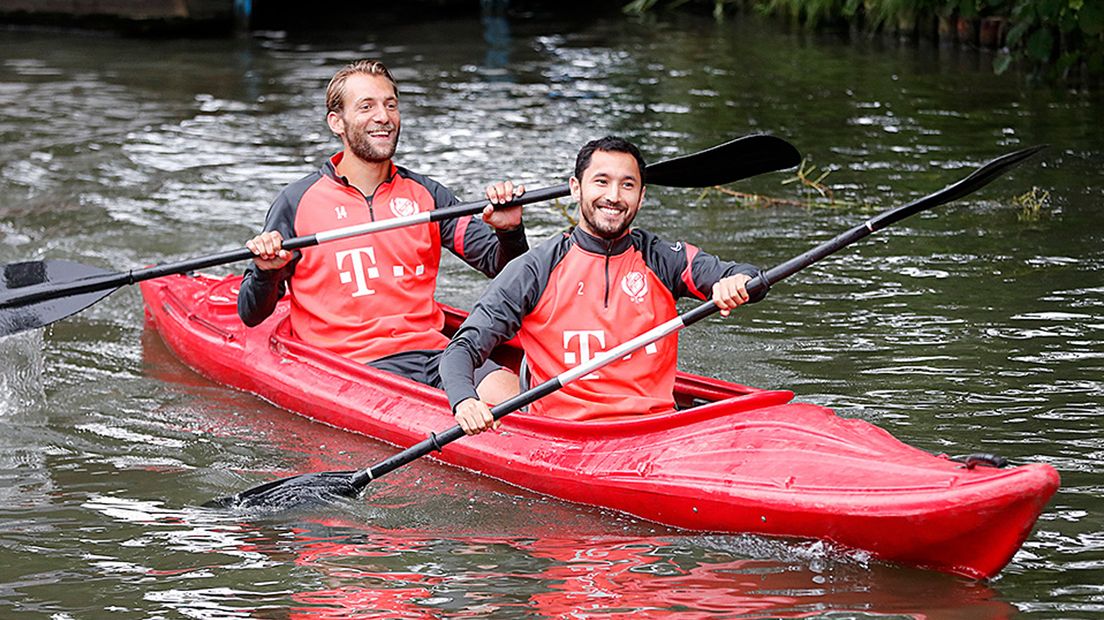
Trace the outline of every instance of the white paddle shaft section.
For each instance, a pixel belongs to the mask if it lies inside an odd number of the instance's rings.
[[[664,337],[685,327],[682,316],[677,316],[657,326],[640,335],[613,348],[599,354],[590,360],[558,375],[557,379],[562,386],[603,367],[640,349]]]
[[[399,228],[412,225],[431,222],[431,212],[427,211],[408,216],[351,226],[317,233],[315,237],[318,243],[331,241],[364,234]]]

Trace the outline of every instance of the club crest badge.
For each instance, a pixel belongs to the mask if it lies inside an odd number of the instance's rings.
[[[419,212],[419,207],[417,203],[407,198],[398,197],[391,200],[389,204],[392,213],[397,217],[407,217]]]
[[[621,288],[629,297],[632,302],[637,303],[641,303],[648,291],[647,281],[643,273],[633,271],[627,274],[621,279]]]

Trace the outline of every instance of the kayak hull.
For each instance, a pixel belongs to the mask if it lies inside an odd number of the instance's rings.
[[[1026,538],[1059,483],[1058,473],[1049,465],[1033,464],[1004,469],[971,467],[905,445],[880,428],[861,420],[839,418],[830,409],[792,401],[792,392],[765,390],[679,373],[676,390],[681,410],[663,415],[631,415],[602,421],[572,422],[517,413],[504,419],[502,430],[455,441],[433,458],[553,497],[617,510],[659,523],[691,530],[819,539],[866,551],[883,560],[977,578],[992,577],[1005,566]],[[257,395],[281,407],[329,425],[406,447],[455,424],[441,391],[353,362],[297,341],[289,331],[286,301],[258,328],[246,328],[236,316],[237,277],[173,276],[141,283],[148,323],[183,362],[210,379]],[[518,351],[504,346],[500,361],[516,363]],[[450,322],[454,325],[463,315],[450,309]]]

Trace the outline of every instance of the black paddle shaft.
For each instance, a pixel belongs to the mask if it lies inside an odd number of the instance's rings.
[[[800,255],[770,269],[748,282],[746,288],[752,297],[780,281],[875,232],[917,213],[955,200],[980,189],[1023,161],[1046,147],[1042,145],[1022,149],[992,160],[961,180],[939,191],[902,206],[888,210]],[[712,301],[706,301],[697,307],[618,347],[593,358],[588,364],[572,370],[573,376],[581,376],[598,369],[661,338],[670,333],[693,324],[720,310]],[[427,439],[371,467],[355,472],[350,481],[354,489],[361,490],[373,479],[381,476],[464,436],[463,430],[457,425]],[[496,420],[516,411],[560,389],[570,381],[559,375],[492,408],[491,412]]]
[[[23,288],[10,289],[7,295],[0,297],[0,308],[21,306],[45,300],[116,288],[170,275],[186,273],[254,258],[254,253],[245,247],[201,257],[157,265],[146,268],[83,278],[69,282],[57,283],[51,282]],[[481,212],[488,203],[484,200],[459,204],[428,212],[422,221],[434,222]],[[567,195],[569,191],[567,184],[535,190],[498,207],[526,205]],[[354,235],[330,232],[297,237],[283,241],[282,247],[287,250],[296,250],[317,245],[321,242]]]

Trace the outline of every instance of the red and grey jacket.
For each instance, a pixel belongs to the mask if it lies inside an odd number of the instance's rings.
[[[529,385],[539,384],[676,316],[675,300],[686,296],[706,300],[719,279],[742,272],[754,278],[760,271],[752,265],[723,262],[687,243],[669,242],[638,228],[614,242],[598,239],[577,228],[567,234],[550,239],[509,264],[489,286],[447,348],[440,363],[441,378],[452,408],[468,398],[477,398],[472,374],[495,347],[517,334],[524,350]],[[672,335],[582,378],[530,405],[530,413],[575,420],[666,411],[674,409],[673,393],[678,351],[677,335]]]
[[[449,340],[440,332],[445,318],[434,297],[442,246],[489,277],[494,277],[511,259],[527,251],[524,228],[498,233],[478,218],[468,217],[404,227],[325,243],[297,251],[292,261],[281,270],[261,271],[252,263],[245,273],[238,299],[238,312],[244,323],[254,327],[270,315],[287,287],[291,292],[290,322],[294,334],[305,341],[363,363],[400,352],[422,349],[443,349]],[[335,172],[342,154],[338,153],[316,172],[286,187],[276,198],[267,215],[264,231],[278,230],[285,239],[442,208],[459,202],[453,193],[437,181],[393,165],[389,177],[369,198]]]

